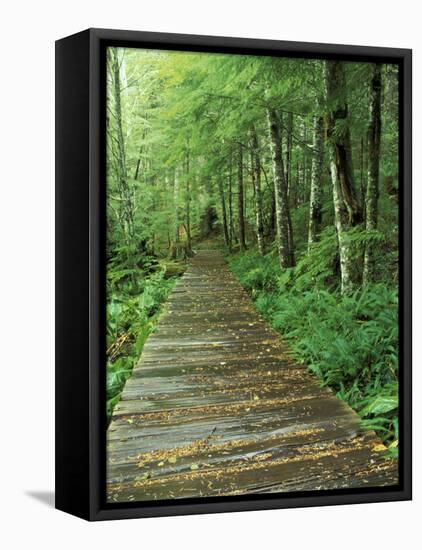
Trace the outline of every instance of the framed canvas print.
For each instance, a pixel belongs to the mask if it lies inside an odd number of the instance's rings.
[[[411,499],[411,50],[91,29],[56,42],[56,210],[57,214],[56,445],[56,508],[92,520]]]

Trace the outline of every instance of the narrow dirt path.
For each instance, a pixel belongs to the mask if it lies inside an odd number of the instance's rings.
[[[214,251],[201,251],[193,259],[189,268],[172,291],[154,332],[148,338],[141,358],[125,388],[108,430],[107,469],[107,497],[110,502],[136,501],[174,498],[395,485],[397,481],[397,461],[385,458],[385,448],[373,432],[362,432],[358,415],[328,389],[320,387],[316,378],[291,359],[280,338],[256,312],[250,299],[229,269],[221,253]]]

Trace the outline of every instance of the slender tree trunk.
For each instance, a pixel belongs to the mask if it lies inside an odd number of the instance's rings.
[[[282,153],[280,135],[280,124],[278,114],[275,109],[268,107],[267,113],[272,160],[274,182],[274,186],[276,213],[277,239],[278,251],[280,264],[282,268],[292,267],[294,264],[293,250],[290,249],[292,239],[289,236],[289,231],[290,217],[285,176]]]
[[[380,144],[381,130],[381,64],[374,64],[371,83],[370,98],[370,115],[368,137],[368,169],[366,199],[366,218],[365,223],[367,232],[373,231],[377,228],[378,216],[379,177]],[[370,240],[366,243],[364,259],[363,283],[367,284],[375,279],[375,266],[373,244]]]
[[[118,186],[121,197],[121,205],[123,217],[125,221],[127,235],[131,238],[133,237],[133,209],[132,200],[128,183],[128,179],[126,161],[126,154],[123,130],[123,122],[121,100],[121,89],[120,66],[118,52],[116,48],[111,48],[112,58],[113,84],[113,92],[115,108],[116,129],[117,139],[117,170]]]
[[[143,147],[142,144],[139,149],[139,153],[135,171],[134,178],[136,180],[138,180],[138,177],[140,169],[141,163],[141,159]]]
[[[288,196],[290,198],[291,189],[292,165],[292,145],[293,123],[293,113],[289,111],[287,121],[287,139],[286,162],[286,181]]]
[[[230,154],[229,164],[228,185],[229,209],[229,247],[231,247],[233,242],[235,239],[234,225],[233,218],[233,204],[232,183],[233,175],[232,170],[233,172],[232,161],[232,151]]]
[[[258,248],[261,255],[265,254],[264,239],[263,208],[261,185],[261,178],[260,155],[258,136],[254,128],[251,137],[252,142],[251,155],[251,169],[254,192],[255,204],[255,210],[256,232]]]
[[[145,143],[147,136],[147,129],[143,129],[143,135],[142,139],[143,143],[140,144],[138,158],[135,171],[134,178],[136,180],[138,180],[140,169],[141,169],[142,155],[144,151],[145,147]]]
[[[223,232],[225,244],[230,248],[230,242],[229,231],[227,221],[226,203],[225,198],[223,184],[221,177],[218,177],[218,186],[220,198],[222,217]]]
[[[354,226],[360,224],[363,220],[362,209],[357,196],[353,173],[350,131],[349,125],[348,108],[346,93],[347,88],[344,63],[339,61],[326,62],[327,72],[326,82],[327,84],[327,96],[330,106],[330,139],[335,155],[335,160],[337,164],[339,180],[343,200],[348,213],[350,225]]]
[[[323,159],[323,118],[319,116],[314,117],[313,134],[313,145],[312,158],[311,179],[310,202],[310,209],[308,235],[308,248],[318,240],[322,219],[322,181]]]
[[[345,92],[347,88],[343,61],[326,61],[325,66],[325,76],[327,105],[328,109],[327,122],[328,138],[335,219],[339,248],[341,275],[341,289],[343,294],[353,291],[358,281],[356,266],[356,259],[353,254],[352,247],[347,234],[350,229],[362,221],[361,207],[357,201],[351,159],[350,133],[348,119],[348,107]]]
[[[187,148],[186,153],[186,195],[185,199],[186,203],[186,231],[187,237],[186,254],[190,257],[192,254],[192,249],[191,226],[191,222],[190,205],[191,201],[190,178],[190,157],[189,148]]]
[[[296,208],[299,206],[300,202],[300,193],[302,182],[302,177],[301,162],[299,158],[298,158],[296,162],[296,184],[295,188],[294,201],[293,203]]]
[[[239,243],[240,251],[244,251],[246,249],[245,234],[244,206],[244,192],[243,169],[243,152],[242,147],[243,146],[239,145],[238,152],[238,217]]]
[[[166,169],[164,169],[164,187],[166,191],[165,209],[170,211],[173,204],[170,205],[171,201],[168,197],[170,196],[170,193],[166,193],[169,189],[169,181],[168,174]],[[166,225],[167,231],[166,230],[167,240],[167,252],[169,257],[171,256],[172,250],[172,242],[171,235],[172,227],[171,223],[170,223]]]
[[[288,229],[289,250],[292,257],[292,262],[294,266],[293,249],[294,251],[293,237],[293,233],[290,212],[288,193],[288,183],[285,178],[285,184],[287,200]],[[280,143],[281,155],[283,162],[283,171],[284,179],[286,174],[284,164],[284,157],[283,153],[285,132],[284,131],[283,113],[275,112],[278,117],[278,122],[280,137]]]
[[[173,203],[174,213],[173,236],[173,240],[171,248],[170,257],[173,259],[177,259],[180,255],[180,217],[179,194],[179,180],[178,169],[176,168],[174,172],[173,187]]]
[[[365,197],[366,193],[365,172],[365,139],[362,135],[360,142],[360,198],[363,210],[363,215],[365,218]]]
[[[302,130],[302,142],[303,140],[302,149],[303,162],[302,187],[302,196],[301,203],[307,203],[308,171],[308,159],[307,136],[307,130],[305,121],[303,121]]]

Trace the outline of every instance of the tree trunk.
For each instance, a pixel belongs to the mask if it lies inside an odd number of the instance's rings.
[[[144,152],[146,139],[147,137],[147,129],[144,129],[142,135],[142,142],[139,148],[138,160],[137,161],[134,177],[135,180],[138,180],[139,175],[141,167],[142,160],[142,156]]]
[[[222,218],[223,232],[225,244],[230,248],[230,242],[229,231],[227,221],[226,203],[225,198],[223,184],[222,180],[220,176],[218,176],[218,186],[220,198],[221,206]]]
[[[126,154],[123,127],[121,100],[121,89],[120,66],[118,52],[116,48],[111,48],[112,60],[113,82],[113,91],[115,110],[115,117],[117,140],[117,169],[118,187],[121,198],[122,217],[125,222],[125,232],[129,238],[133,238],[133,206],[129,188],[126,161]]]
[[[325,79],[328,114],[327,115],[327,135],[328,139],[335,219],[339,248],[341,276],[341,289],[343,294],[353,291],[358,281],[356,266],[351,244],[347,234],[351,228],[361,222],[362,218],[360,205],[357,200],[353,175],[351,157],[350,132],[348,122],[348,107],[345,94],[346,84],[344,64],[338,61],[326,61],[325,66]]]
[[[259,144],[258,137],[256,132],[253,128],[252,132],[251,169],[253,186],[254,190],[255,206],[255,210],[256,232],[258,249],[261,255],[265,254],[264,239],[263,208],[261,185],[261,174]]]
[[[381,64],[373,64],[373,71],[371,83],[370,98],[370,115],[368,137],[368,169],[366,199],[366,216],[365,225],[368,232],[376,230],[377,226],[378,216],[379,178],[380,145],[381,127]],[[375,266],[373,244],[369,238],[365,248],[363,278],[363,283],[367,284],[375,279]]]
[[[187,148],[186,153],[186,195],[185,199],[186,203],[186,234],[187,236],[186,253],[189,256],[193,255],[192,250],[191,225],[190,206],[191,199],[190,192],[190,163],[189,148]]]
[[[293,123],[293,113],[289,111],[287,121],[287,139],[286,162],[286,181],[288,197],[290,198],[291,187],[292,165],[292,145]]]
[[[171,259],[177,259],[180,255],[181,250],[180,243],[180,218],[179,195],[179,184],[178,169],[176,168],[174,172],[173,187],[173,204],[174,212],[173,235],[173,240],[171,248],[170,255]]]
[[[319,116],[314,117],[313,136],[313,147],[312,158],[311,179],[310,202],[310,209],[308,235],[308,249],[318,238],[322,220],[322,181],[323,159],[323,119]]]
[[[272,160],[274,183],[274,187],[276,214],[277,240],[279,260],[282,268],[292,267],[294,263],[293,251],[290,247],[292,240],[292,235],[289,236],[290,217],[285,176],[282,153],[280,135],[280,124],[278,114],[275,109],[268,107],[267,112],[268,123]]]
[[[245,234],[244,206],[244,192],[243,169],[243,152],[242,147],[243,146],[239,145],[238,154],[238,220],[239,242],[240,251],[244,251],[246,249]]]
[[[339,61],[326,62],[326,72],[327,97],[329,104],[330,113],[329,130],[330,142],[332,146],[338,170],[339,183],[341,188],[342,199],[348,212],[349,222],[352,226],[356,226],[363,221],[362,209],[357,197],[353,173],[350,132],[346,92],[347,88],[344,63]]]
[[[233,242],[235,239],[234,225],[233,218],[233,203],[232,184],[233,174],[232,157],[232,153],[230,153],[229,165],[228,184],[229,208],[229,247],[231,247]]]
[[[304,120],[302,123],[302,152],[303,162],[302,185],[302,196],[301,200],[302,204],[307,202],[308,170],[308,158],[307,135],[307,128]]]
[[[365,172],[367,172],[367,168],[365,171],[365,139],[362,135],[360,143],[360,200],[362,205],[363,211],[363,215],[365,218],[365,205],[366,187]]]

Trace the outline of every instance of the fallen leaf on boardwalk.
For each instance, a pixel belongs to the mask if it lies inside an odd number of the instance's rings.
[[[260,399],[259,396],[256,395],[253,397],[254,401],[258,401]]]
[[[373,450],[376,452],[381,452],[387,450],[387,448],[382,444],[376,444],[375,446],[374,444]]]
[[[143,481],[149,479],[151,476],[151,474],[147,472],[143,474],[135,477],[135,481]]]
[[[197,464],[192,464],[190,467],[191,470],[197,470],[199,469],[199,465]]]
[[[171,463],[175,463],[177,462],[177,458],[176,456],[172,456],[168,458],[168,462]]]
[[[162,461],[158,463],[159,468],[160,467],[164,466],[165,463]]]

